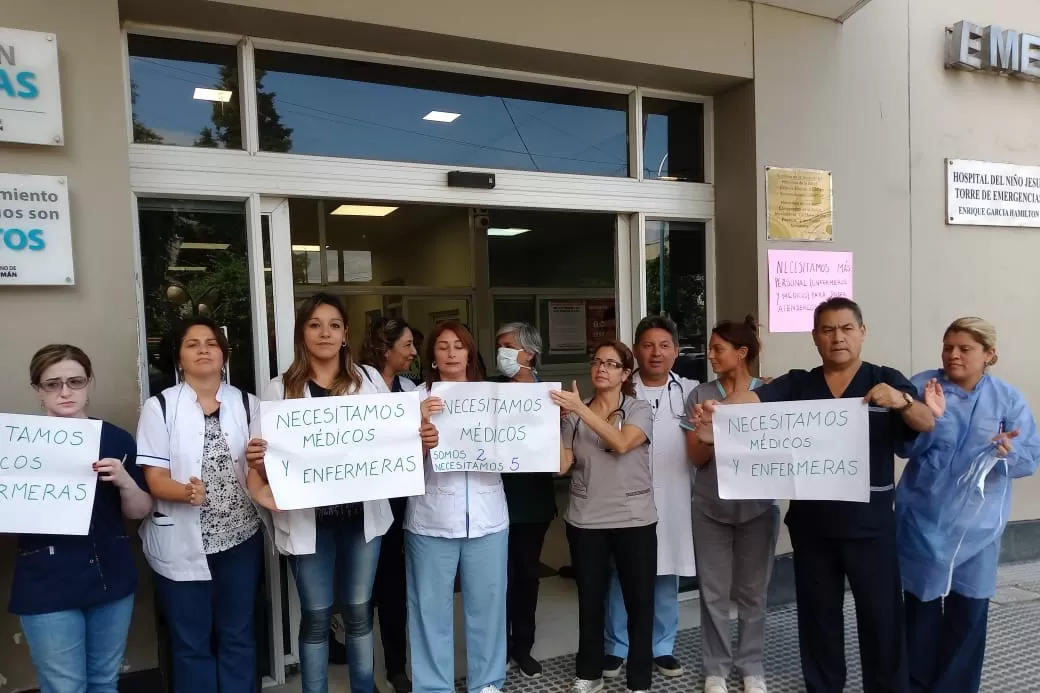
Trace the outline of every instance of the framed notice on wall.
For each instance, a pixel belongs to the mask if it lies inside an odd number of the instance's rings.
[[[0,27],[0,142],[11,142],[46,145],[63,145],[63,130],[57,40],[53,34]]]
[[[55,176],[0,174],[0,285],[70,285],[74,283],[72,245],[67,178]]]
[[[977,161],[947,159],[946,164],[947,192],[947,225],[1018,227],[1040,228],[1040,166],[1027,166]]]
[[[769,240],[792,241],[833,241],[832,172],[819,170],[766,167],[767,236]]]

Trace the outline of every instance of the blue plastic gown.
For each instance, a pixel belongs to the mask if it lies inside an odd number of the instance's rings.
[[[921,435],[898,453],[909,461],[897,488],[896,499],[898,553],[904,589],[923,601],[931,601],[954,592],[968,598],[991,598],[995,591],[1001,537],[1006,526],[1011,504],[1011,479],[1034,475],[1040,461],[1040,438],[1035,421],[1024,396],[1010,384],[986,374],[971,393],[946,380],[941,371],[926,371],[910,379],[922,395],[926,382],[937,377],[945,393],[946,411],[931,433]],[[1002,431],[1019,430],[1008,458],[999,460],[992,439]]]

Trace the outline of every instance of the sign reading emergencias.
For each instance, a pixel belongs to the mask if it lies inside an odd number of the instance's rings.
[[[868,405],[859,398],[719,406],[713,417],[716,465],[720,497],[724,499],[769,499],[869,501],[870,487]]]
[[[101,421],[97,420],[11,414],[0,414],[0,533],[87,535],[89,530],[98,476],[91,466],[99,457]]]
[[[67,181],[65,177],[9,174],[0,173],[0,285],[70,285],[74,283],[73,257]]]
[[[63,144],[63,134],[57,40],[53,34],[13,29],[0,28],[0,142],[14,142],[30,144],[59,145]]]
[[[431,393],[444,401],[444,411],[431,419],[439,431],[439,446],[431,451],[431,462],[435,472],[465,471],[509,473],[538,472],[560,472],[560,409],[550,398],[550,390],[560,390],[560,383],[520,383],[436,382]]]
[[[265,466],[276,504],[283,511],[423,494],[425,489],[420,430],[420,405],[418,392],[408,393],[355,395],[323,398],[307,398],[261,402],[261,434],[268,444]]]

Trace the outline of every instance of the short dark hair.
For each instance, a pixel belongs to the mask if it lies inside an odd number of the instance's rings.
[[[635,384],[633,378],[635,371],[635,360],[632,350],[625,344],[619,340],[613,339],[606,339],[601,341],[597,344],[592,352],[593,359],[600,350],[607,348],[614,350],[620,358],[623,369],[629,371],[629,376],[621,383],[621,390],[624,395],[635,398],[636,394]]]
[[[853,313],[859,326],[864,324],[862,311],[858,303],[848,298],[839,296],[835,296],[828,299],[817,306],[814,312],[813,329],[814,331],[819,328],[820,321],[824,313],[835,312],[843,310],[848,310]]]
[[[173,330],[172,348],[175,367],[180,368],[180,355],[187,332],[193,327],[199,326],[208,328],[212,331],[223,357],[223,364],[226,368],[229,357],[229,343],[223,332],[213,319],[204,316],[198,315],[182,319]]]
[[[679,342],[678,328],[676,324],[673,320],[666,316],[660,315],[654,316],[646,316],[639,322],[635,330],[634,345],[637,345],[646,332],[652,329],[660,329],[669,333],[677,346]]]
[[[749,315],[742,321],[723,320],[713,328],[712,332],[735,349],[747,348],[746,364],[753,364],[757,359],[761,350],[761,345],[758,336],[758,325],[754,316]]]
[[[84,351],[77,346],[66,344],[52,344],[43,347],[36,352],[31,361],[29,370],[30,378],[30,384],[35,387],[39,387],[44,372],[53,365],[68,360],[73,361],[81,365],[88,379],[93,378],[93,371],[91,361]]]

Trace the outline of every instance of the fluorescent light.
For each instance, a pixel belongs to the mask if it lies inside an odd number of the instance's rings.
[[[174,272],[203,272],[207,271],[207,268],[202,266],[170,266],[167,271]]]
[[[353,205],[345,204],[338,207],[330,213],[331,215],[346,216],[355,216],[384,217],[396,211],[399,207],[364,205]]]
[[[423,120],[434,122],[447,123],[453,123],[456,119],[460,117],[459,113],[439,111],[433,110],[423,117]]]
[[[529,229],[517,228],[489,228],[486,235],[491,236],[510,237],[529,232]]]
[[[225,243],[185,242],[184,242],[179,246],[183,250],[228,250],[231,244]]]
[[[196,87],[193,96],[194,100],[200,100],[227,103],[231,100],[232,95],[231,91],[208,88]]]
[[[292,245],[290,249],[294,252],[319,252],[322,248],[318,245]]]

